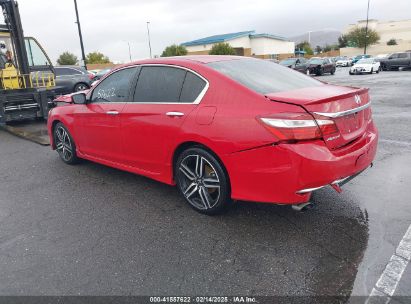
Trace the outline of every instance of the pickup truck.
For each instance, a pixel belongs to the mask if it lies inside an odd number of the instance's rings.
[[[397,53],[394,53],[387,57],[387,58],[380,60],[381,68],[384,70],[398,70],[400,67],[405,68],[411,68],[411,52],[401,52]]]

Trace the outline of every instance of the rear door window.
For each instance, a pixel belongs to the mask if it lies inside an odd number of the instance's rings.
[[[206,82],[201,78],[193,73],[187,71],[182,90],[180,97],[180,102],[185,103],[190,103],[195,102],[204,89],[206,85]]]
[[[129,96],[132,82],[137,72],[140,68],[138,67],[130,67],[132,68],[127,68],[117,71],[110,75],[98,84],[98,86],[94,89],[92,93],[91,102],[95,103],[98,102],[125,102],[129,101]]]
[[[399,53],[398,56],[398,58],[408,58],[408,57],[407,53]]]
[[[187,71],[183,69],[163,66],[142,66],[134,95],[133,101],[143,103],[178,103],[180,100],[180,95],[182,94],[182,90]]]

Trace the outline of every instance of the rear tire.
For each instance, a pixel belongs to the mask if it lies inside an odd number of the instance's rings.
[[[89,89],[89,86],[87,84],[83,83],[79,83],[77,84],[76,84],[74,88],[74,92],[77,92]]]
[[[334,75],[336,70],[337,69],[333,69],[331,72],[331,75]]]
[[[228,177],[221,163],[211,153],[200,147],[193,147],[182,152],[178,157],[174,167],[175,178],[179,191],[192,208],[201,213],[209,215],[213,215],[221,212],[228,207],[230,200],[230,186]]]
[[[76,146],[74,141],[72,137],[67,129],[63,124],[59,122],[55,126],[53,130],[53,137],[56,149],[62,161],[67,164],[71,165],[75,164],[79,162],[79,158],[77,157],[76,150]]]

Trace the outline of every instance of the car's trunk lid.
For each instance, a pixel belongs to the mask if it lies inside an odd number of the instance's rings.
[[[360,136],[365,132],[368,122],[371,118],[371,110],[369,106],[369,98],[368,89],[360,88],[335,86],[335,85],[324,84],[319,86],[301,89],[285,92],[281,92],[266,94],[266,97],[273,101],[283,102],[301,106],[310,113],[317,119],[328,119],[333,120],[339,130],[339,134],[324,135],[325,142],[330,149],[335,149],[350,143]]]

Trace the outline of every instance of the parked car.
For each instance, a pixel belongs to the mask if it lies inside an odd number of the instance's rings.
[[[93,80],[95,81],[99,80],[109,72],[111,71],[111,68],[108,68],[100,70],[95,74],[95,76]]]
[[[385,59],[383,59],[380,61],[382,69],[385,70],[397,70],[401,67],[402,68],[411,68],[411,52],[400,52],[398,53],[394,53],[390,55]]]
[[[360,74],[367,73],[372,74],[373,72],[377,73],[381,70],[380,66],[380,62],[377,61],[373,58],[366,58],[360,60],[350,68],[349,74],[351,75],[356,74]]]
[[[318,76],[320,76],[324,74],[325,73],[329,73],[333,76],[336,70],[336,66],[334,62],[333,62],[328,58],[326,58],[314,57],[309,60],[308,64],[308,68],[309,74],[314,74]]]
[[[358,55],[353,58],[352,63],[353,65],[359,61],[361,59],[367,58],[371,58],[371,55],[365,54],[367,55],[362,54],[364,55]]]
[[[307,72],[308,66],[308,62],[305,58],[301,57],[302,58],[291,58],[285,59],[281,61],[280,62],[281,65],[288,67],[303,73],[306,74]]]
[[[339,67],[348,67],[352,65],[352,60],[347,57],[339,57],[337,61],[336,62],[336,66]]]
[[[95,75],[90,74],[87,70],[82,67],[76,66],[55,66],[56,86],[56,90],[55,88],[56,93],[61,94],[66,94],[74,92],[82,91],[90,88],[92,82]]]
[[[329,185],[338,190],[341,185],[370,166],[376,154],[378,134],[372,119],[368,89],[330,85],[276,64],[259,59],[234,56],[207,56],[149,59],[132,63],[115,69],[90,90],[60,97],[59,101],[68,103],[52,109],[49,114],[48,129],[52,148],[56,149],[63,162],[73,165],[81,158],[145,176],[177,187],[189,205],[201,213],[214,214],[230,204],[230,199],[276,203],[293,205],[299,208],[308,204],[312,192]]]

